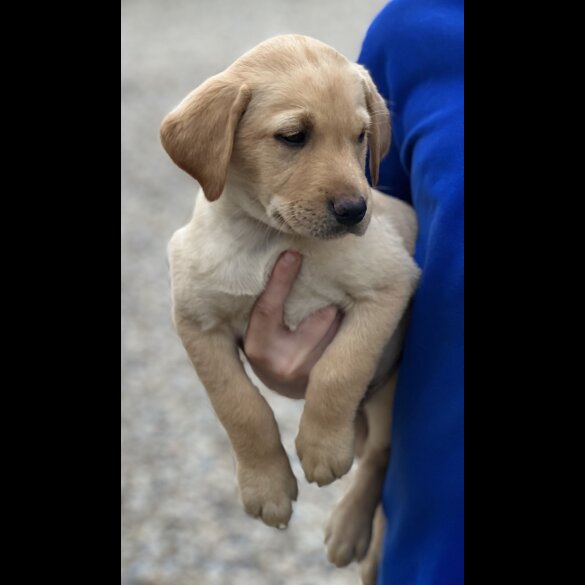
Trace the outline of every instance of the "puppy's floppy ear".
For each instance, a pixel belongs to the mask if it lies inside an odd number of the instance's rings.
[[[247,86],[237,82],[225,72],[209,79],[191,93],[170,113],[163,120],[160,131],[163,147],[175,163],[199,182],[207,199],[213,201],[219,197],[224,189],[228,166],[231,156],[235,133],[239,122],[250,100],[251,92]]]
[[[371,119],[371,124],[368,130],[369,141],[369,158],[370,174],[373,186],[377,185],[379,174],[379,166],[381,161],[387,153],[390,145],[391,133],[389,112],[384,100],[378,91],[367,70],[363,67],[359,65],[357,67],[361,78],[365,93],[366,103]]]

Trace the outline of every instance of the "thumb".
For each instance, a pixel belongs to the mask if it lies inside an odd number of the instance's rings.
[[[264,335],[268,332],[272,332],[283,327],[283,314],[285,302],[289,293],[300,270],[302,258],[298,253],[287,251],[276,262],[271,276],[265,289],[256,302],[250,318],[249,329],[256,330]]]
[[[308,317],[302,322],[294,333],[295,337],[297,337],[300,345],[305,347],[310,351],[318,345],[326,336],[335,321],[338,314],[338,309],[334,306],[328,306],[314,313]]]

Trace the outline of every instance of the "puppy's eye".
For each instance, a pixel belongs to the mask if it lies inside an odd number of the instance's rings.
[[[365,130],[363,130],[358,137],[358,143],[362,144],[365,138],[365,134],[366,134]]]
[[[283,134],[279,134],[275,135],[275,138],[280,141],[287,145],[291,146],[298,147],[304,146],[307,140],[307,132],[297,132],[297,133],[285,135]]]

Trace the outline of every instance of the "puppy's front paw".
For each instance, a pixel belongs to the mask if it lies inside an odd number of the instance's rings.
[[[287,456],[283,456],[270,461],[258,461],[251,465],[238,463],[238,479],[241,498],[247,513],[254,517],[258,517],[267,525],[282,529],[286,528],[292,514],[292,501],[297,500],[298,490],[297,481],[292,471]]]
[[[330,518],[325,535],[325,543],[327,547],[327,557],[330,562],[338,567],[344,567],[354,560],[361,561],[365,557],[369,547],[372,530],[372,516],[364,511],[359,499],[348,495],[337,505]]]
[[[296,439],[296,449],[308,483],[316,482],[320,486],[327,485],[346,474],[352,466],[354,454],[354,425],[350,424],[334,428],[324,428],[306,420],[302,417],[299,432]]]

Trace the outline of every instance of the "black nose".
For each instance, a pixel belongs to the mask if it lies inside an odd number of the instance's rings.
[[[352,226],[360,222],[366,214],[367,208],[365,199],[361,196],[356,197],[342,196],[335,199],[331,202],[331,207],[333,214],[338,222],[347,226]]]

